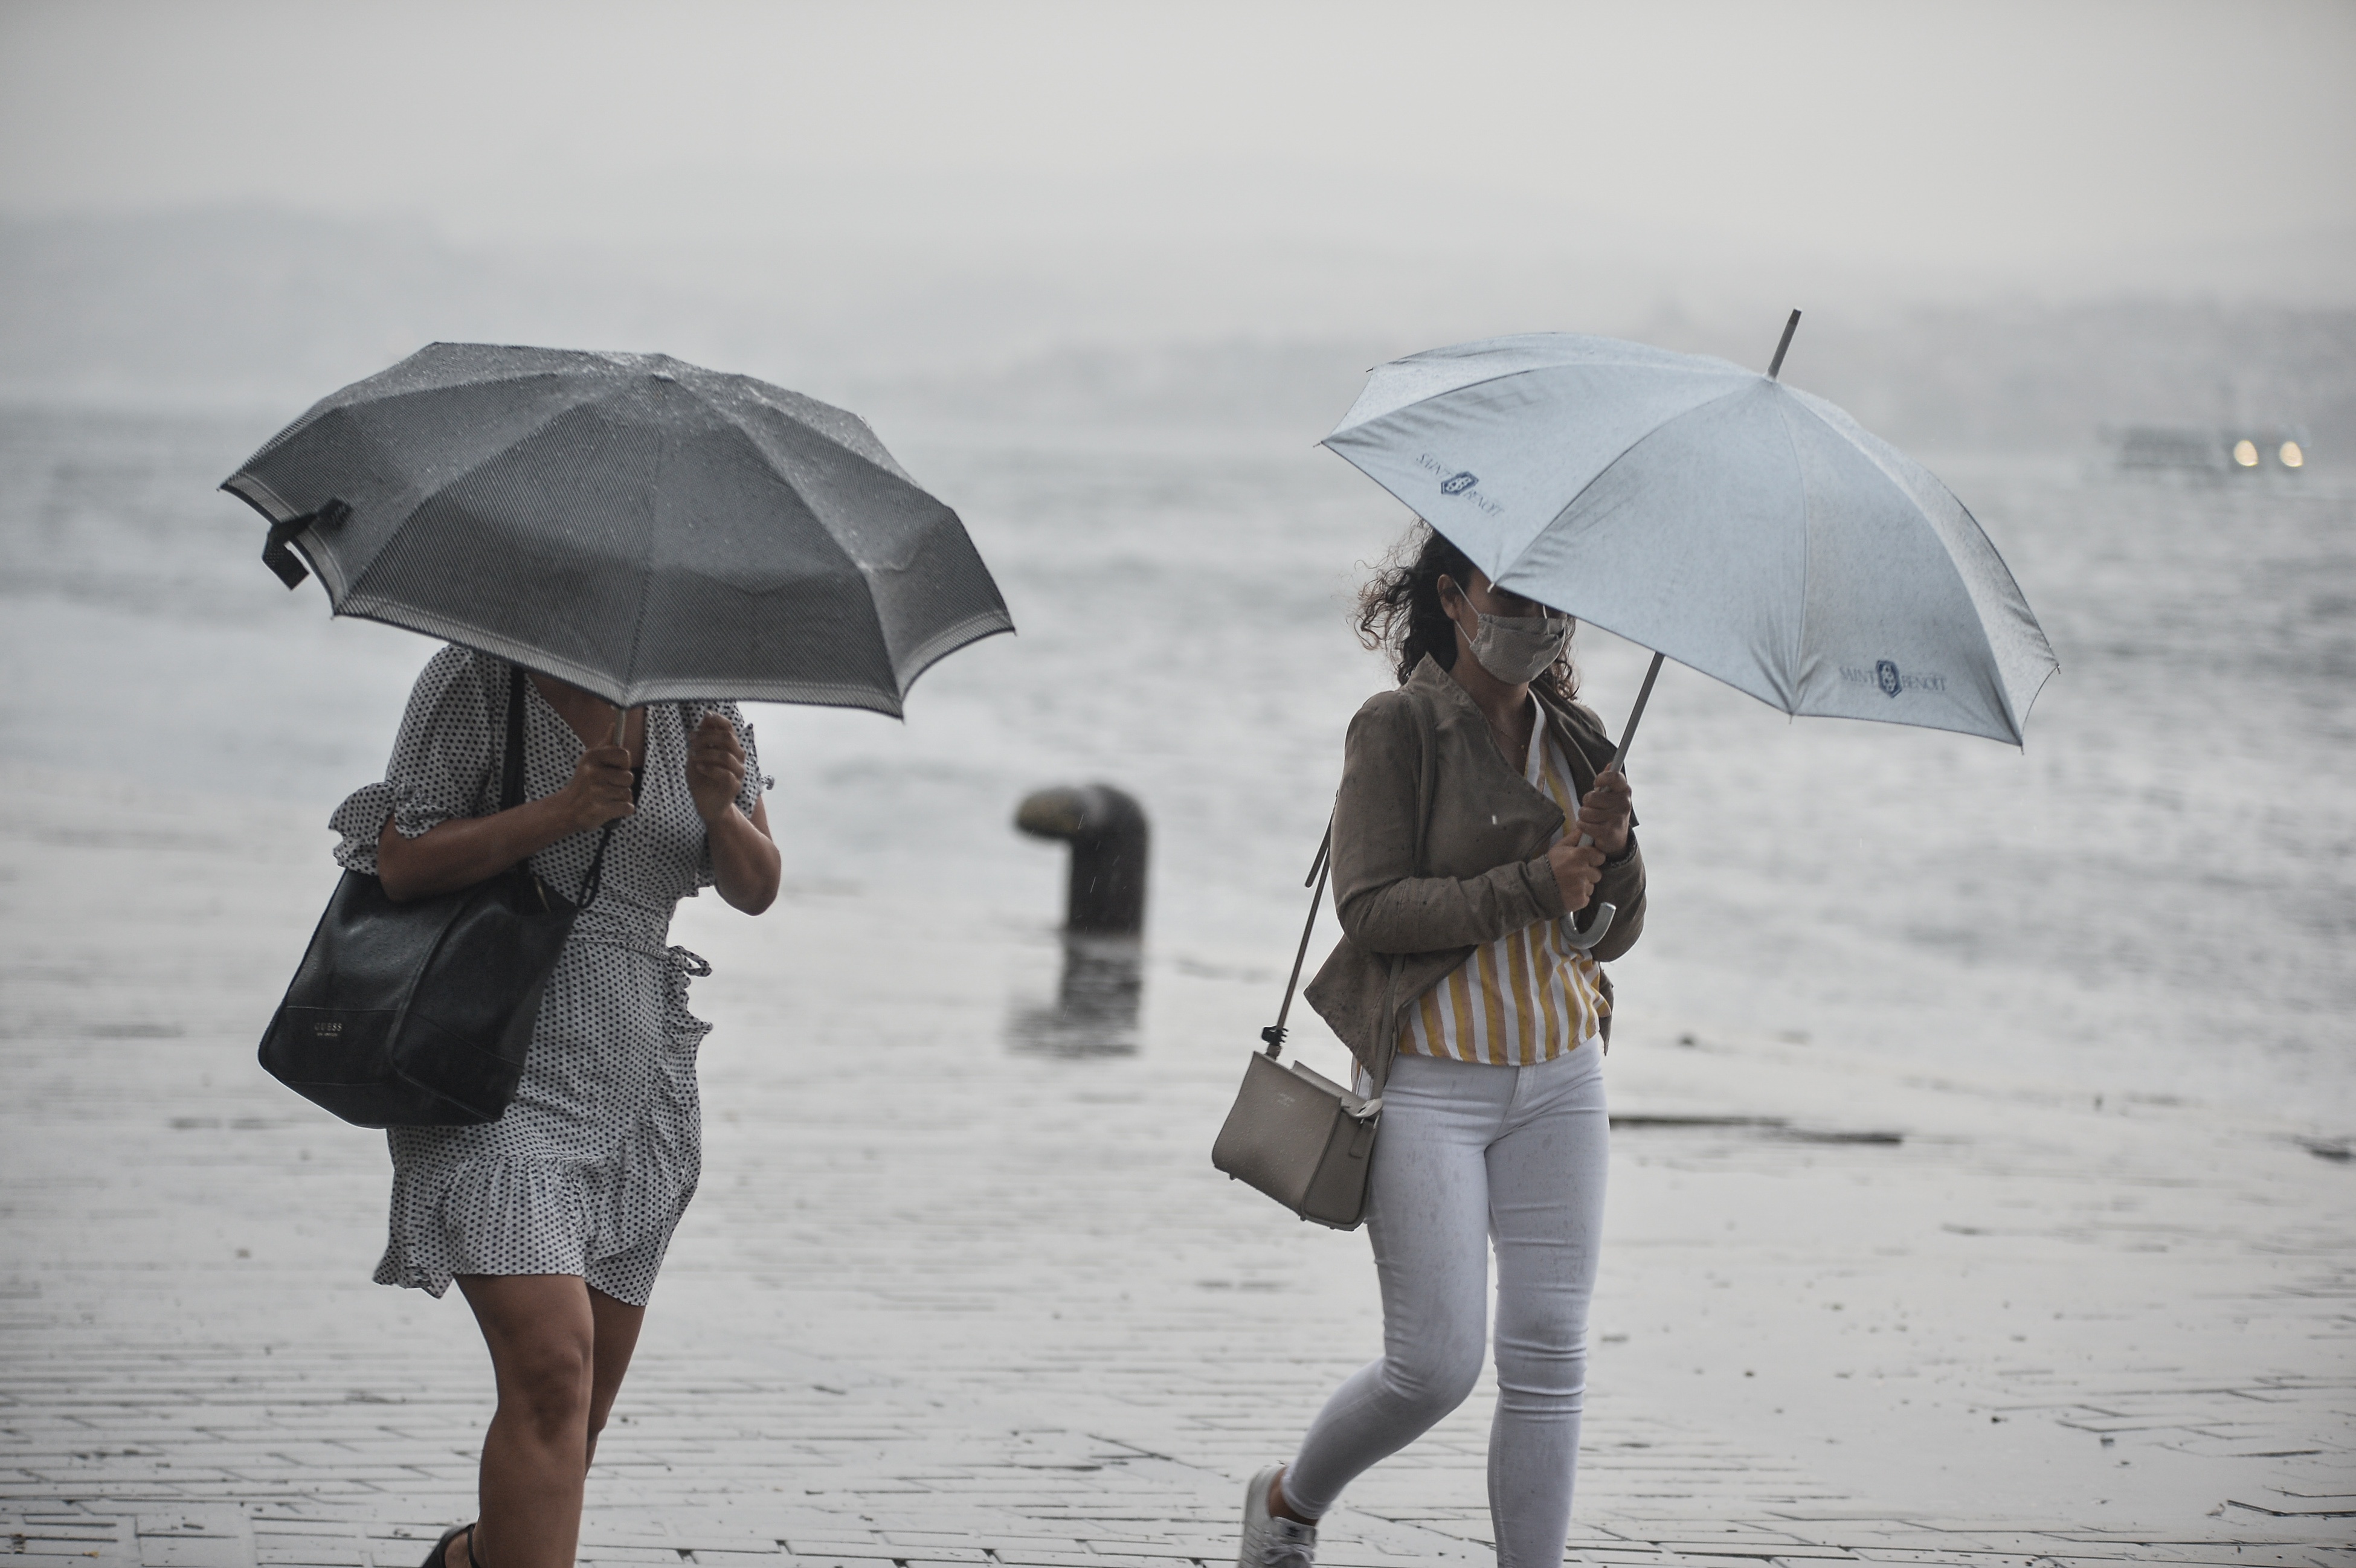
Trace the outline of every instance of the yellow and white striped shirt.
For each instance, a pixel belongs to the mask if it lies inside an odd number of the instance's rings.
[[[1566,919],[1536,923],[1482,946],[1411,1007],[1402,1025],[1398,1050],[1407,1053],[1497,1065],[1534,1065],[1574,1051],[1597,1034],[1608,1006],[1601,991],[1599,965],[1566,943]],[[1565,826],[1548,842],[1558,842],[1576,821],[1578,798],[1568,766],[1547,732],[1544,708],[1537,707],[1525,777],[1562,806]]]

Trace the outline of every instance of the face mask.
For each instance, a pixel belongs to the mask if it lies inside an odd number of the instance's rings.
[[[1517,685],[1532,680],[1553,665],[1560,656],[1575,624],[1570,617],[1555,615],[1501,616],[1478,612],[1479,633],[1472,641],[1472,652],[1483,669],[1502,682]]]

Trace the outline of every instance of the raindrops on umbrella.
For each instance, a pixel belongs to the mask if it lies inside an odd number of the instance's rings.
[[[292,588],[316,571],[337,613],[373,619],[483,650],[579,686],[625,708],[661,699],[728,699],[860,707],[899,715],[909,686],[933,662],[977,639],[1013,629],[1001,596],[956,513],[916,484],[856,415],[779,388],[660,356],[439,343],[324,400],[268,443],[222,485],[272,521],[263,558]]]

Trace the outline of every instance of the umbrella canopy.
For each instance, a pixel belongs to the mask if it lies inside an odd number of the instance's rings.
[[[868,708],[896,715],[916,675],[953,649],[1013,626],[996,586],[954,511],[919,487],[857,416],[779,388],[659,356],[439,343],[317,403],[222,483],[273,523],[263,557],[293,588],[305,574],[290,544],[319,576],[337,613],[370,618],[475,647],[573,683],[624,707],[675,699],[751,699]]]
[[[1733,363],[1597,336],[1533,333],[1436,349],[1376,368],[1355,406],[1324,442],[1451,539],[1497,584],[1656,650],[1790,713],[1865,719],[1961,731],[2019,744],[2029,707],[2057,663],[2011,574],[1966,508],[1932,475],[1829,403]]]

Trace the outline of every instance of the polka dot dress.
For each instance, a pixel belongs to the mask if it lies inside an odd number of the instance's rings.
[[[644,770],[637,812],[616,825],[594,902],[580,915],[545,988],[522,1081],[506,1114],[495,1123],[389,1130],[394,1174],[388,1245],[375,1280],[443,1295],[456,1275],[568,1274],[631,1306],[647,1303],[672,1232],[698,1185],[701,1126],[695,1053],[709,1027],[687,1010],[688,978],[710,973],[707,963],[666,941],[676,901],[712,881],[704,827],[692,804],[685,776],[687,737],[708,711],[725,716],[747,754],[747,782],[737,805],[750,813],[763,786],[751,731],[734,704],[659,703],[647,709]],[[336,859],[348,869],[375,873],[377,839],[388,818],[412,837],[449,818],[487,816],[498,809],[509,665],[455,645],[435,656],[416,682],[384,781],[354,793],[330,820],[343,838]],[[525,797],[554,794],[569,781],[584,748],[573,731],[526,681]],[[577,894],[600,837],[592,829],[543,848],[530,864],[550,887]]]

